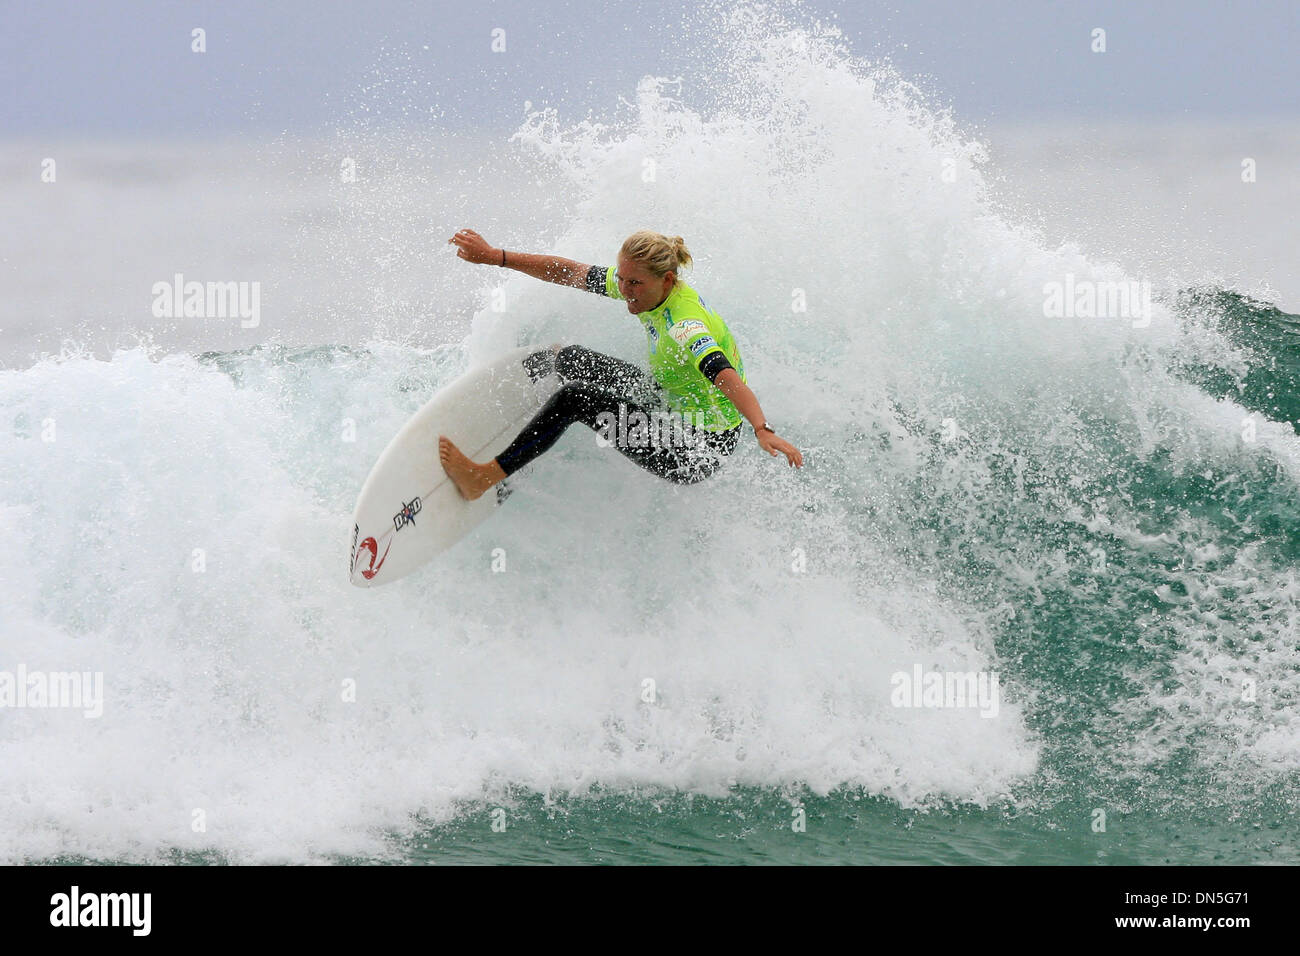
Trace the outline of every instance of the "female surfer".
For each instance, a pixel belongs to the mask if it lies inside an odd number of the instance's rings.
[[[517,253],[493,247],[475,230],[462,229],[448,241],[456,246],[459,259],[514,269],[536,278],[625,301],[647,332],[652,378],[633,365],[577,345],[540,350],[524,362],[535,379],[554,371],[564,383],[514,441],[491,461],[481,464],[469,460],[445,435],[439,438],[440,460],[465,499],[473,500],[550,448],[570,424],[580,422],[608,437],[618,423],[618,451],[645,469],[677,483],[692,483],[711,476],[738,444],[743,415],[753,427],[760,447],[771,455],[784,454],[792,467],[802,467],[802,453],[772,430],[746,380],[738,346],[722,318],[708,308],[695,290],[678,278],[678,270],[693,261],[682,239],[644,230],[629,236],[618,253],[616,271],[551,255]],[[657,433],[628,436],[626,422],[664,421],[665,412],[683,419],[667,442]]]

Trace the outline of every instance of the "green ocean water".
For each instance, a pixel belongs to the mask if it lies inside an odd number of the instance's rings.
[[[905,810],[887,799],[846,792],[822,796],[740,788],[723,799],[675,793],[584,797],[551,801],[526,793],[507,805],[465,805],[450,825],[416,824],[413,833],[390,833],[387,851],[378,855],[334,857],[336,865],[935,865],[1157,866],[1178,865],[1293,865],[1300,864],[1293,794],[1278,792],[1258,808],[1208,807],[1189,815],[1141,811],[1107,817],[1104,830],[1096,829],[1095,807],[1055,805],[1049,813],[992,807],[938,807],[923,811]],[[156,861],[179,865],[224,865],[242,861],[219,852],[175,853],[162,854]],[[41,861],[61,865],[110,865],[140,861],[71,856]]]
[[[453,826],[428,828],[403,846],[405,862],[423,864],[509,864],[934,865],[1156,865],[1297,864],[1295,808],[1285,808],[1285,797],[1279,793],[1275,810],[1244,814],[1230,808],[1208,808],[1193,819],[1144,811],[1107,818],[1105,832],[1093,832],[1092,808],[1056,806],[1051,813],[957,807],[908,812],[885,800],[844,793],[792,800],[763,791],[737,791],[725,799],[682,797],[591,800],[545,807],[540,799],[527,801],[504,817],[505,830],[492,830],[492,809],[470,814]],[[806,829],[796,829],[795,807],[803,809]]]

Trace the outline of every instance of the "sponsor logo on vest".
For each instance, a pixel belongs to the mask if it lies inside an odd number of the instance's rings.
[[[668,332],[678,344],[685,346],[691,337],[707,331],[707,326],[699,320],[689,319],[676,324]]]

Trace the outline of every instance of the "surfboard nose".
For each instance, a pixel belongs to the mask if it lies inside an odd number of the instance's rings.
[[[525,427],[555,389],[554,352],[530,347],[513,351],[486,366],[475,368],[443,386],[400,430],[377,460],[361,490],[354,513],[349,572],[352,585],[369,588],[396,581],[460,540],[481,522],[490,517],[513,490],[508,482],[498,482],[495,494],[484,494],[472,501],[466,500],[448,477],[439,458],[438,435],[446,435],[470,460],[488,461]]]

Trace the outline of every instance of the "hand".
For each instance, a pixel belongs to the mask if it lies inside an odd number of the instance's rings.
[[[485,239],[475,231],[470,229],[461,229],[448,242],[458,247],[457,256],[472,263],[500,265],[502,260],[502,250],[489,245]]]
[[[763,449],[773,456],[779,452],[785,454],[791,467],[802,467],[803,461],[802,454],[792,445],[772,432],[762,428],[757,433],[758,442]]]

